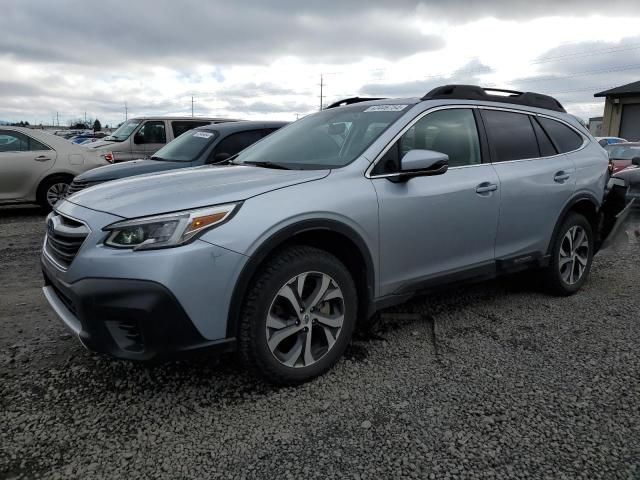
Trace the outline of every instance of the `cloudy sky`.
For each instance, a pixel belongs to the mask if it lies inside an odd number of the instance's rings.
[[[130,116],[150,114],[190,114],[193,95],[195,114],[253,119],[264,118],[290,120],[320,108],[320,77],[323,73],[325,104],[347,96],[418,96],[439,84],[466,83],[547,93],[558,97],[570,112],[585,118],[602,114],[602,100],[592,98],[595,92],[640,79],[640,12],[636,1],[508,0],[389,1],[367,0],[248,0],[244,1],[138,0],[122,1],[22,0],[3,3],[0,31],[0,120],[50,123],[58,111],[61,124],[85,116],[113,124],[124,120],[126,102]]]

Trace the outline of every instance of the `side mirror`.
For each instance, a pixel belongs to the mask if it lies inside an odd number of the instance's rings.
[[[228,153],[224,152],[221,152],[214,155],[212,163],[220,163],[226,160],[232,156]]]
[[[444,174],[448,169],[449,156],[443,153],[430,150],[413,149],[406,153],[401,159],[400,172],[395,176],[387,178],[395,182],[402,182],[418,176],[431,176]]]
[[[632,160],[632,164],[638,166],[640,166],[640,157],[633,157]]]
[[[144,142],[144,136],[138,132],[134,135],[134,139],[133,139],[135,144],[143,144]]]

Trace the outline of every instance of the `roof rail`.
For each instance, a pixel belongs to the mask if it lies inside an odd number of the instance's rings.
[[[420,99],[422,100],[445,99],[451,100],[456,99],[485,101],[516,104],[562,112],[566,113],[566,111],[560,102],[551,96],[532,92],[522,92],[510,90],[491,88],[485,88],[473,85],[444,85],[446,86],[436,87]],[[494,95],[487,92],[499,92],[506,95]]]
[[[363,97],[352,97],[337,101],[324,108],[327,109],[348,105],[367,101],[380,100],[385,98],[380,97],[373,98],[373,97],[369,98]]]

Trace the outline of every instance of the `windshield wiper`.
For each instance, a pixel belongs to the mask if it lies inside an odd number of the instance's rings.
[[[248,162],[244,162],[241,164],[247,165],[251,165],[259,167],[268,168],[287,170],[291,169],[281,164],[268,161],[246,161]]]
[[[151,160],[165,161],[167,160],[161,157],[157,156],[153,155],[155,156],[151,156],[150,159]]]

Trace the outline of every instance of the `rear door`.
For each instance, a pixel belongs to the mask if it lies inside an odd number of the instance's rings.
[[[173,136],[173,139],[177,138],[184,133],[194,128],[211,124],[211,121],[201,120],[172,120],[171,123],[171,128]]]
[[[499,180],[491,163],[484,163],[476,116],[472,108],[452,108],[433,111],[419,119],[391,146],[369,174],[378,195],[380,235],[380,273],[381,295],[400,293],[429,286],[432,283],[477,275],[491,274],[495,271],[494,248],[499,212]],[[449,168],[446,173],[436,176],[417,177],[397,184],[384,176],[398,171],[400,158],[412,149],[424,149],[437,151],[449,155]]]
[[[539,122],[536,115],[515,111],[490,108],[481,108],[482,116],[488,137],[492,162],[499,177],[501,189],[500,204],[500,218],[496,242],[496,259],[500,262],[521,262],[533,260],[546,252],[555,225],[565,205],[575,190],[576,180],[576,168],[570,156],[561,154],[564,148],[555,142]],[[578,145],[582,145],[582,137],[565,125],[550,119],[559,127],[569,129]]]
[[[25,199],[30,200],[26,198],[34,189],[36,184],[54,164],[56,159],[56,152],[44,144],[27,135],[11,130],[0,130],[0,200],[9,201]]]

